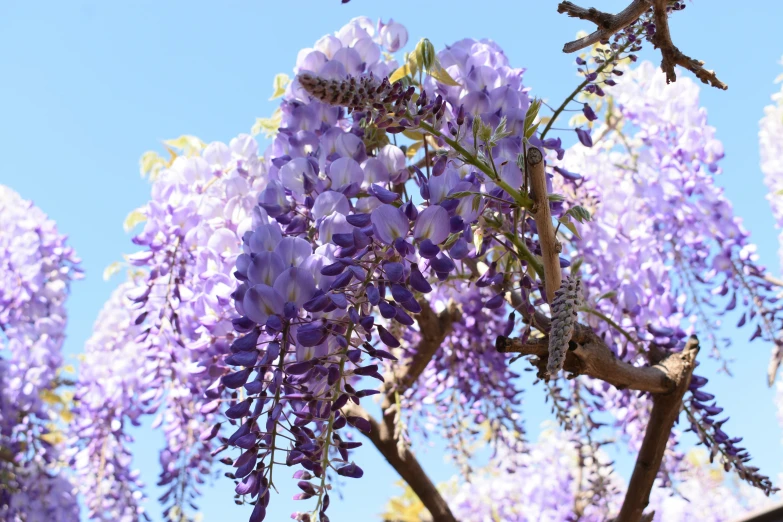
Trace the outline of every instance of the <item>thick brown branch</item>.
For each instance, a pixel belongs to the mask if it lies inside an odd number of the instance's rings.
[[[436,315],[427,302],[422,299],[419,303],[423,311],[416,316],[419,327],[421,338],[412,357],[405,363],[399,364],[394,371],[394,375],[387,379],[382,391],[388,393],[393,391],[402,394],[415,382],[424,370],[446,337],[451,331],[453,322],[460,318],[460,311],[453,305]]]
[[[367,436],[386,459],[416,494],[433,517],[433,522],[457,522],[447,504],[410,450],[399,442],[395,427],[396,405],[395,394],[402,394],[415,383],[451,330],[454,322],[460,319],[460,313],[456,306],[452,305],[439,314],[435,313],[426,301],[421,300],[422,313],[417,315],[421,338],[412,357],[404,363],[399,364],[391,375],[385,375],[386,380],[380,391],[384,394],[381,406],[384,417],[380,423],[361,407],[350,402],[342,410],[345,415],[363,417],[371,423],[371,431]]]
[[[10,449],[0,445],[0,460],[13,464],[15,463],[15,457],[13,453]]]
[[[727,85],[718,79],[714,71],[710,71],[703,68],[704,62],[692,58],[684,54],[673,44],[669,30],[667,8],[668,0],[654,0],[654,20],[656,28],[652,43],[661,50],[662,58],[661,68],[666,75],[667,83],[676,81],[675,66],[679,65],[692,72],[703,82],[723,90],[729,89]]]
[[[362,407],[350,403],[344,409],[348,415],[357,416],[367,419],[370,423],[372,429],[368,437],[386,459],[416,494],[430,513],[434,522],[457,522],[445,501],[434,484],[429,478],[414,455],[407,448],[400,451],[393,434],[393,428],[386,422],[379,423]]]
[[[534,147],[527,150],[527,168],[532,190],[532,194],[534,201],[534,210],[533,215],[538,233],[541,248],[545,279],[546,298],[550,304],[554,300],[555,292],[560,288],[562,276],[559,258],[558,245],[555,235],[549,203],[544,162],[542,152]]]
[[[657,394],[653,396],[653,407],[644,438],[621,510],[616,522],[638,522],[642,519],[644,510],[648,504],[651,490],[662,461],[672,428],[680,413],[683,397],[689,386],[699,345],[697,337],[692,335],[682,352],[667,357],[661,364],[676,384],[672,392],[665,394]]]
[[[620,389],[631,389],[654,393],[668,393],[675,389],[675,383],[663,362],[652,366],[637,367],[618,359],[612,351],[587,326],[577,325],[572,340],[572,348],[567,352],[564,369],[574,376],[583,375],[602,380]],[[518,353],[538,356],[541,364],[539,368],[540,372],[544,371],[548,354],[548,342],[545,338],[538,342],[524,343],[518,340],[500,336],[496,342],[497,351]]]
[[[583,8],[568,1],[562,2],[558,5],[558,13],[565,13],[569,16],[593,22],[598,26],[598,30],[585,37],[565,44],[563,51],[568,54],[588,47],[600,41],[608,38],[631,24],[650,8],[650,0],[633,0],[624,10],[615,15],[599,11],[594,8]]]

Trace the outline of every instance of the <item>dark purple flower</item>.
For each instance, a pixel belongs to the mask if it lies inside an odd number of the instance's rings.
[[[575,131],[581,144],[587,147],[592,147],[593,143],[592,144],[592,139],[590,135],[590,132],[580,128],[576,128]]]

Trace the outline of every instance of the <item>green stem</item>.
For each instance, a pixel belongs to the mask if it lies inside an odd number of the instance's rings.
[[[318,501],[312,515],[317,513],[323,501],[323,497],[326,491],[325,487],[326,485],[327,470],[329,465],[329,455],[328,455],[333,428],[336,416],[336,412],[332,412],[328,422],[326,434],[324,441],[323,457],[321,462],[322,468],[322,475]],[[345,353],[341,354],[339,366],[339,373],[342,377],[344,373],[344,367],[348,348],[346,348]],[[337,381],[331,401],[334,402],[340,397],[340,380]],[[350,324],[346,333],[346,338],[350,347],[351,338],[354,325]]]
[[[268,467],[269,471],[269,488],[276,489],[273,482],[273,475],[276,439],[277,435],[277,423],[274,423],[270,446],[271,456],[270,463]],[[280,360],[278,364],[278,368],[282,373],[285,363],[285,357],[287,353],[289,345],[288,339],[289,329],[288,323],[283,328]],[[281,389],[279,386],[275,394],[273,404],[278,404],[280,400]]]
[[[618,324],[606,315],[591,307],[584,306],[579,308],[579,310],[595,316],[601,319],[611,326],[620,333],[641,352],[647,352],[635,339]]]
[[[512,233],[508,233],[503,235],[508,239],[509,239],[516,248],[520,257],[521,257],[530,264],[543,282],[545,278],[543,266],[536,257],[526,246],[519,237]]]
[[[591,80],[585,79],[574,90],[562,103],[555,111],[553,115],[547,124],[544,130],[541,134],[540,139],[543,140],[556,120],[566,107],[587,85],[591,83]],[[629,41],[624,44],[608,59],[596,69],[595,73],[599,74],[603,72],[609,65],[614,63],[614,60],[632,43]],[[640,34],[639,30],[636,35]]]
[[[488,176],[496,184],[509,194],[519,206],[528,209],[532,209],[533,203],[531,199],[510,186],[495,173],[490,166],[481,161],[473,154],[466,149],[458,142],[446,136],[429,124],[425,122],[420,122],[420,128],[437,137],[443,138],[446,143],[461,155],[461,158],[467,163],[476,167]]]

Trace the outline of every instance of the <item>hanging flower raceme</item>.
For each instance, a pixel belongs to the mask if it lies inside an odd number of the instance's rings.
[[[646,362],[644,346],[652,345],[665,353],[681,346],[686,335],[695,331],[712,332],[722,314],[739,306],[744,310],[738,327],[750,322],[756,330],[751,339],[763,335],[771,341],[779,320],[779,306],[764,275],[764,268],[756,264],[755,248],[713,178],[723,153],[721,143],[714,138],[714,129],[707,125],[705,110],[698,107],[698,87],[686,78],[669,86],[651,63],[642,63],[607,92],[612,96],[611,118],[620,122],[616,130],[600,129],[603,139],[590,149],[578,146],[566,154],[565,168],[586,174],[573,198],[591,211],[594,219],[580,230],[581,238],[573,238],[573,257],[581,259],[581,273],[588,298],[588,322],[620,357],[630,361]],[[631,437],[634,450],[640,445],[646,418],[645,400],[628,391],[607,390],[598,383],[594,392],[602,398],[603,407],[618,416],[618,423]],[[720,451],[725,462],[735,461],[738,453],[744,460],[737,465],[743,469],[747,455],[741,448],[727,447]],[[768,479],[755,473],[741,475],[768,490]],[[719,343],[713,338],[713,356],[720,355]],[[709,445],[719,445],[728,440],[720,437]],[[633,147],[633,157],[624,147]],[[706,312],[717,307],[718,313]]]
[[[68,295],[71,281],[80,278],[79,260],[54,223],[38,208],[7,187],[0,186],[0,283],[0,420],[0,476],[0,517],[6,520],[72,520],[78,517],[75,488],[62,472],[63,467],[61,422],[71,418],[67,396],[60,388],[59,372],[63,363],[61,352],[67,319],[64,305]]]
[[[128,436],[114,427],[137,422],[141,414],[156,415],[152,428],[162,427],[167,444],[160,455],[162,469],[158,485],[166,487],[160,500],[172,516],[185,511],[198,495],[197,486],[211,469],[212,443],[199,437],[216,422],[221,390],[209,387],[228,370],[222,361],[234,336],[231,320],[236,316],[230,297],[233,287],[230,274],[241,249],[241,235],[261,218],[252,214],[256,196],[263,181],[264,164],[258,159],[256,142],[250,135],[240,135],[227,145],[217,142],[206,145],[196,138],[184,137],[167,143],[172,150],[179,149],[182,153],[168,162],[145,154],[144,165],[157,164],[153,177],[151,202],[129,215],[128,227],[144,222],[143,230],[132,239],[144,250],[127,257],[128,263],[144,272],[134,277],[103,313],[114,320],[121,321],[114,308],[123,302],[132,315],[126,337],[102,345],[101,351],[88,345],[94,363],[79,384],[85,395],[102,386],[100,362],[113,358],[122,359],[124,352],[136,353],[136,375],[114,375],[135,387],[123,392],[138,395],[135,401],[120,393],[111,412],[90,410],[89,402],[84,405],[94,422],[92,428],[107,441],[104,457],[115,459],[118,473],[130,473],[124,446]],[[90,438],[91,428],[84,426],[77,435],[85,450],[79,455],[80,473],[103,476],[101,448],[96,448]],[[137,499],[130,490],[118,497],[102,498],[99,491],[94,492],[94,505],[125,512],[134,511]],[[96,507],[91,516],[99,518],[109,514]],[[97,338],[107,335],[98,324]],[[102,432],[108,423],[112,432]]]
[[[511,522],[537,520],[566,521],[577,515],[580,520],[597,522],[606,520],[619,509],[621,499],[622,479],[613,473],[592,477],[586,468],[585,460],[574,447],[574,443],[565,433],[548,429],[543,431],[538,441],[530,446],[527,452],[501,451],[487,466],[474,474],[469,482],[464,482],[447,492],[447,500],[458,520],[469,522],[495,519]],[[599,482],[606,482],[601,498],[592,498],[591,487]],[[544,468],[550,472],[542,474]]]
[[[320,40],[315,50],[300,53],[295,77],[282,102],[281,129],[266,154],[269,182],[258,196],[260,223],[244,236],[244,254],[238,258],[235,274],[240,284],[234,296],[240,318],[233,322],[243,336],[235,342],[227,363],[241,368],[221,380],[224,386],[245,391],[236,393],[227,414],[240,426],[226,442],[246,450],[236,462],[237,492],[256,502],[253,520],[265,514],[274,451],[285,451],[287,463],[304,466],[301,498],[317,497],[315,512],[323,513],[327,504],[326,479],[330,461],[339,475],[360,476],[360,468],[351,462],[335,437],[345,425],[368,428],[360,419],[344,415],[342,409],[348,400],[357,401],[375,390],[356,391],[356,383],[361,376],[380,377],[377,362],[394,358],[388,351],[410,343],[413,315],[423,311],[417,297],[430,293],[435,283],[467,270],[459,261],[476,252],[473,230],[485,205],[481,198],[454,195],[460,192],[479,191],[484,180],[474,172],[457,169],[449,160],[433,167],[429,175],[416,168],[407,168],[403,149],[388,143],[386,135],[407,124],[395,119],[400,111],[419,110],[421,118],[437,122],[445,113],[444,96],[423,94],[414,100],[410,89],[381,79],[394,69],[392,64],[368,61],[360,65],[344,58],[358,47],[377,58],[361,43],[367,36],[345,38],[344,34],[368,34],[368,25],[360,18],[335,36]],[[509,114],[527,102],[519,82],[520,71],[508,69],[495,83],[508,97],[497,100],[495,112],[508,105]],[[499,396],[482,413],[477,390],[472,391],[477,422],[511,411]],[[482,374],[481,390],[511,377],[497,353],[491,369]],[[502,306],[502,298],[490,293],[469,303],[471,311]],[[409,179],[418,185],[424,204],[416,206],[404,190]],[[491,60],[506,60],[498,48],[491,46]],[[338,105],[347,105],[352,111],[350,120]],[[391,119],[390,125],[375,125],[381,118]],[[503,398],[516,396],[511,387]],[[364,365],[368,357],[377,363]]]
[[[761,162],[761,169],[764,174],[764,182],[770,192],[766,195],[776,221],[776,227],[780,229],[783,222],[783,100],[783,89],[772,96],[773,104],[764,108],[765,116],[761,119],[759,135]],[[772,357],[768,375],[770,383],[774,381],[778,368],[783,357],[783,348],[778,344]],[[779,237],[780,244],[779,255],[783,267],[783,231]]]
[[[134,323],[134,315],[128,305],[136,287],[133,280],[120,285],[104,306],[95,322],[93,333],[86,343],[75,394],[76,403],[75,420],[69,428],[74,438],[72,442],[73,450],[72,467],[75,471],[80,491],[84,497],[90,519],[110,521],[148,518],[141,504],[143,497],[139,473],[131,468],[132,456],[129,445],[134,441],[128,432],[129,425],[137,426],[149,406],[140,398],[147,365],[139,356],[135,340],[143,327]]]
[[[450,457],[456,461],[466,475],[472,467],[471,458],[475,448],[483,447],[485,438],[476,440],[479,435],[487,436],[494,446],[501,443],[508,448],[523,449],[524,428],[522,424],[519,376],[509,368],[507,356],[498,352],[493,346],[498,333],[510,333],[515,316],[508,317],[502,307],[488,308],[484,304],[491,298],[493,292],[464,281],[455,280],[439,284],[427,300],[438,310],[454,306],[459,312],[448,333],[419,379],[401,398],[403,417],[426,438],[434,426],[442,426],[442,437],[448,441]],[[421,334],[410,335],[403,354],[403,361],[416,357]],[[464,430],[468,420],[476,426],[472,436]]]

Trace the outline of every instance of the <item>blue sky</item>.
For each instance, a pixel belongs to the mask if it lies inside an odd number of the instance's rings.
[[[0,144],[3,160],[0,181],[34,202],[55,219],[83,259],[87,278],[75,285],[68,307],[70,316],[66,354],[80,353],[98,311],[118,280],[105,283],[100,276],[105,267],[134,249],[121,225],[128,212],[148,201],[149,184],[138,176],[138,158],[145,151],[158,148],[161,140],[191,133],[207,141],[228,139],[249,130],[256,117],[272,113],[275,104],[268,101],[273,77],[278,72],[290,73],[298,51],[358,15],[396,20],[408,26],[412,44],[426,35],[437,47],[464,37],[490,37],[502,45],[514,66],[527,68],[525,82],[535,94],[557,104],[578,83],[572,57],[561,53],[562,45],[588,24],[556,14],[556,1],[494,0],[441,2],[356,0],[342,6],[338,0],[244,1],[111,1],[29,2],[6,0],[0,3]],[[762,262],[778,273],[777,240],[758,164],[757,123],[773,91],[783,47],[775,37],[783,14],[783,2],[764,2],[764,9],[742,9],[728,0],[692,2],[671,21],[675,43],[685,52],[706,61],[730,87],[727,93],[703,87],[701,100],[727,151],[720,180],[759,247]],[[722,333],[733,338],[734,378],[713,378],[710,389],[731,416],[730,431],[742,436],[762,469],[774,476],[783,469],[783,455],[771,392],[763,379],[770,347],[761,343],[746,344],[749,333],[728,328]],[[332,520],[368,519],[380,511],[397,477],[374,451],[366,448],[357,456],[368,473],[344,490],[349,500],[333,502]],[[201,505],[206,521],[240,519],[248,513],[233,507],[230,483],[207,490]],[[138,431],[137,462],[148,485],[155,483],[160,436]],[[425,466],[436,482],[452,475],[436,448],[419,450]],[[533,438],[546,413],[533,389],[526,396],[525,414]],[[293,508],[289,489],[273,500],[269,520],[283,520]],[[590,4],[612,12],[622,8],[623,1],[593,0]],[[618,468],[627,475],[633,459],[619,456]],[[657,60],[656,53],[647,49],[641,56]],[[159,519],[159,509],[151,502],[153,518]]]

